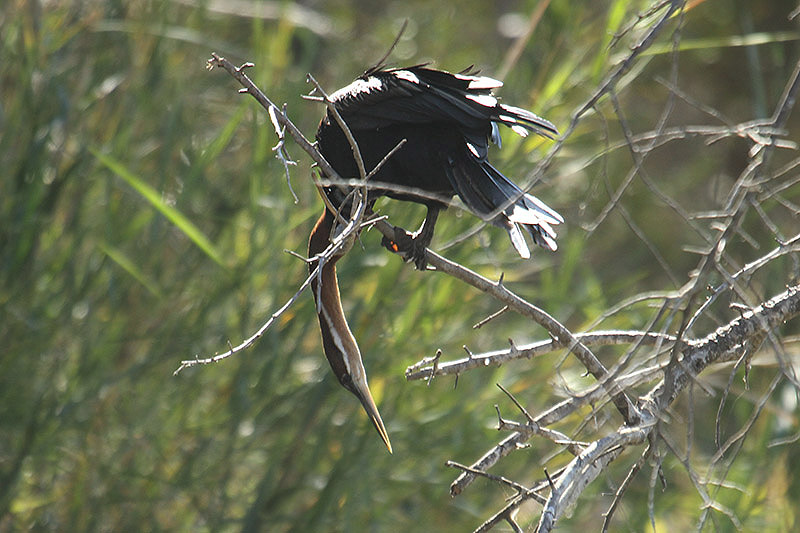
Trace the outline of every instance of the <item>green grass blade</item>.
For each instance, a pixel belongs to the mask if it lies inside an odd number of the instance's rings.
[[[157,284],[151,279],[122,251],[106,243],[100,243],[98,246],[108,257],[124,270],[143,286],[153,295],[160,299],[162,294]]]
[[[152,187],[134,174],[120,162],[108,155],[102,153],[91,147],[90,150],[97,160],[121,178],[170,221],[205,253],[218,264],[225,266],[222,256],[207,236],[184,215],[179,211],[163,201],[160,194]]]
[[[227,147],[240,125],[251,102],[243,101],[223,128],[215,139],[213,139],[203,152],[201,158],[198,168],[202,168],[206,166],[211,162],[217,160],[221,152]]]

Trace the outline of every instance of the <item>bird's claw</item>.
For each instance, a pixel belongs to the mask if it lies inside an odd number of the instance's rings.
[[[406,262],[413,262],[418,270],[425,270],[427,267],[426,250],[427,246],[417,233],[412,234],[396,226],[394,232],[394,238],[390,239],[385,236],[382,239],[382,245],[390,251],[399,255]]]

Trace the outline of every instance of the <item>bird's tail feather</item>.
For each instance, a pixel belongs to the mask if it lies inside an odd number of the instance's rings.
[[[503,124],[510,127],[516,133],[524,137],[531,131],[548,138],[552,139],[559,135],[557,128],[549,121],[525,109],[504,104],[499,104],[500,112],[493,116],[492,120]]]
[[[524,227],[530,234],[537,245],[553,251],[557,249],[555,226],[563,222],[563,217],[536,197],[528,194],[523,191],[491,165],[488,161],[468,156],[449,159],[448,177],[456,192],[468,208],[485,220],[508,231],[513,246],[522,258],[530,258],[530,252],[520,227]]]

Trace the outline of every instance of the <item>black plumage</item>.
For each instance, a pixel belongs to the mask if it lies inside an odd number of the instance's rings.
[[[491,91],[502,86],[500,81],[466,72],[455,74],[419,65],[413,67],[389,69],[377,67],[368,71],[352,83],[329,96],[357,142],[368,173],[401,141],[406,142],[371,179],[370,202],[383,195],[428,206],[428,215],[416,241],[414,257],[430,243],[437,214],[457,194],[469,210],[483,219],[507,230],[515,248],[522,257],[528,258],[531,254],[519,226],[526,229],[538,245],[551,250],[556,250],[556,234],[552,227],[564,221],[562,217],[535,197],[525,193],[488,162],[489,141],[499,144],[498,124],[507,126],[522,136],[532,132],[551,138],[559,133],[554,125],[529,111],[501,103]],[[317,134],[319,150],[342,178],[359,178],[351,147],[334,117],[328,112],[321,122]],[[330,187],[327,192],[334,205],[340,196]]]

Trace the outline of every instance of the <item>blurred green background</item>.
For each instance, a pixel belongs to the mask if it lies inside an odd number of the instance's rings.
[[[554,375],[582,372],[575,362],[559,354],[464,375],[458,380],[405,383],[403,370],[441,347],[446,359],[460,356],[464,343],[474,352],[546,338],[545,331],[510,313],[476,331],[470,327],[501,306],[444,275],[417,272],[380,248],[378,233],[368,232],[339,266],[344,303],[396,452],[389,456],[354,398],[337,384],[323,356],[311,296],[306,294],[251,350],[213,366],[193,368],[173,377],[180,360],[222,351],[249,335],[292,295],[307,273],[304,264],[283,250],[305,253],[307,235],[321,209],[306,156],[289,142],[296,204],[271,149],[277,140],[264,111],[223,70],[207,71],[204,65],[212,50],[237,63],[255,62],[249,74],[273,101],[288,104],[288,114],[312,138],[322,111],[318,103],[302,100],[309,71],[330,91],[343,86],[382,56],[405,19],[410,24],[389,62],[400,65],[428,61],[451,71],[474,65],[490,76],[510,67],[501,94],[508,103],[532,109],[565,129],[575,108],[584,102],[655,18],[645,17],[611,49],[610,38],[650,7],[650,2],[552,0],[518,58],[509,63],[510,49],[527,29],[537,1],[346,1],[320,2],[176,1],[6,1],[0,9],[0,521],[0,531],[469,531],[501,507],[509,491],[482,479],[452,500],[447,487],[457,472],[442,465],[448,459],[470,464],[497,441],[495,403],[510,417],[518,414],[494,384],[503,383],[535,412],[560,399]],[[557,254],[539,253],[528,263],[518,260],[503,231],[492,227],[446,247],[477,221],[453,208],[441,217],[433,248],[495,280],[503,272],[507,285],[575,330],[588,326],[607,308],[639,292],[676,290],[697,264],[698,236],[643,184],[633,185],[611,215],[589,230],[632,164],[608,99],[579,124],[534,192],[567,217]],[[769,116],[800,54],[798,24],[787,17],[797,2],[698,1],[671,22],[645,56],[639,58],[618,88],[621,106],[636,133],[655,128],[671,96],[664,79],[736,123]],[[800,454],[796,445],[766,448],[771,439],[797,431],[796,390],[781,387],[725,476],[733,487],[716,494],[747,530],[786,531],[798,526]],[[650,178],[689,212],[719,209],[726,191],[747,163],[747,142],[731,137],[708,147],[702,138],[689,138],[650,155]],[[656,488],[655,515],[661,531],[693,527],[703,502],[675,458],[665,460],[666,491]],[[635,453],[590,488],[562,530],[595,529]],[[539,139],[519,140],[504,132],[504,149],[492,155],[497,166],[520,183],[552,145]],[[567,458],[534,441],[531,448],[498,465],[497,472],[527,484]],[[648,530],[649,470],[634,482],[613,524],[622,531]],[[726,430],[736,431],[754,411],[753,400],[774,375],[755,368],[748,393],[738,378],[725,410]],[[779,201],[763,207],[787,236],[797,233],[800,186],[790,184]],[[765,226],[751,216],[742,223],[760,250],[744,240],[730,244],[743,264],[766,253],[775,243]],[[754,291],[769,298],[798,274],[793,260],[784,257],[759,274]],[[642,304],[611,317],[602,327],[645,327],[655,311]],[[720,124],[697,107],[675,98],[671,124]],[[382,211],[404,227],[415,228],[425,213],[420,207],[384,201]],[[694,433],[698,469],[715,450],[711,428]],[[718,401],[696,390],[694,417],[715,419]],[[735,523],[719,512],[706,525],[710,530],[735,531]],[[536,521],[540,507],[530,504],[519,515],[520,524]],[[796,111],[787,126],[791,140],[800,130]],[[676,406],[675,439],[687,438]],[[797,156],[779,152],[775,168]],[[637,238],[626,217],[646,236]]]

